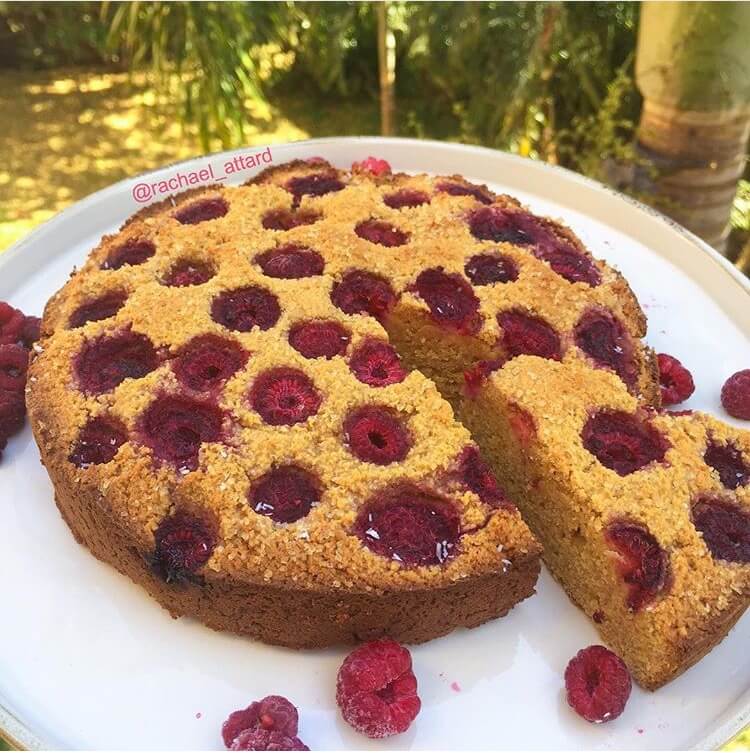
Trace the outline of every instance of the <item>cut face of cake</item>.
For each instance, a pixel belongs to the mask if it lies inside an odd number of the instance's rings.
[[[655,689],[682,672],[720,641],[750,603],[750,435],[702,413],[670,414],[644,409],[611,373],[524,355],[488,375],[463,401],[460,414],[521,509],[525,519],[543,543],[546,564],[577,605],[593,620],[602,636],[624,660],[638,682],[646,688]]]

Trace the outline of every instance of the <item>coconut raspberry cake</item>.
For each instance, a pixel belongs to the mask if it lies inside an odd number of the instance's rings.
[[[525,519],[543,543],[546,563],[575,603],[594,621],[602,637],[622,657],[641,686],[656,689],[696,662],[724,637],[750,603],[750,432],[732,428],[706,414],[686,412],[674,414],[644,408],[611,372],[589,369],[580,363],[563,364],[537,357],[521,356],[492,372],[465,397],[460,414],[518,504]]]

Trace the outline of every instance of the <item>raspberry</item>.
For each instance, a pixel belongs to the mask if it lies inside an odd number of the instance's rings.
[[[0,451],[4,447],[8,438],[21,429],[24,423],[26,412],[23,393],[7,392],[0,390]]]
[[[634,350],[631,338],[620,321],[609,311],[590,309],[583,314],[574,328],[574,343],[595,362],[597,366],[614,371],[631,390],[635,387],[638,375],[638,366],[634,357]]]
[[[249,354],[236,342],[211,334],[195,337],[181,348],[172,364],[175,375],[180,383],[190,389],[201,392],[215,390],[230,378],[248,362]]]
[[[352,171],[359,172],[368,172],[377,177],[391,174],[391,165],[385,160],[370,156],[362,161],[352,163]]]
[[[494,195],[484,186],[479,186],[469,183],[447,182],[441,182],[436,187],[437,191],[453,196],[471,196],[483,204],[491,204],[494,200]]]
[[[226,747],[229,748],[241,732],[260,730],[277,733],[289,738],[296,737],[298,730],[298,712],[296,707],[284,697],[272,695],[250,704],[247,708],[233,712],[222,725],[222,737]]]
[[[528,447],[532,441],[536,439],[537,433],[535,420],[530,413],[514,403],[508,403],[506,407],[506,414],[509,426],[519,444],[523,447]]]
[[[98,298],[87,302],[80,305],[71,315],[68,323],[70,328],[78,328],[89,322],[105,320],[114,316],[124,305],[128,296],[124,291],[116,290],[105,294]]]
[[[291,346],[305,357],[310,359],[321,358],[331,359],[335,356],[344,354],[350,342],[350,334],[342,325],[334,321],[309,321],[297,323],[291,327],[288,338]]]
[[[23,394],[26,384],[26,378],[29,356],[28,351],[20,345],[9,344],[0,346],[0,391],[15,392]]]
[[[533,245],[538,234],[538,227],[530,215],[519,212],[514,212],[494,206],[474,210],[469,216],[469,229],[473,236],[479,240],[485,240],[495,242],[507,242],[515,245],[526,246]]]
[[[601,281],[601,275],[593,260],[586,255],[560,240],[550,233],[550,242],[538,245],[533,251],[534,256],[548,263],[555,273],[572,283],[582,282],[594,287],[598,286]]]
[[[583,446],[590,452],[606,467],[622,476],[626,476],[655,462],[661,462],[669,446],[664,438],[657,430],[635,415],[620,411],[611,411],[603,410],[589,418],[582,431]]]
[[[199,452],[202,444],[221,441],[223,434],[224,413],[215,404],[179,395],[161,395],[152,402],[143,414],[139,423],[140,435],[144,444],[152,449],[154,457],[173,466],[182,472],[194,470],[198,467]]]
[[[293,177],[286,183],[285,187],[294,197],[294,207],[298,206],[303,196],[307,195],[315,197],[324,195],[333,192],[337,192],[345,188],[345,185],[339,180],[335,171],[329,171],[302,176]]]
[[[266,330],[274,326],[279,318],[281,311],[277,297],[272,293],[264,288],[253,285],[223,292],[214,298],[211,304],[211,316],[214,321],[232,330],[242,332],[248,332],[257,326],[260,330]]]
[[[256,513],[269,517],[277,523],[292,523],[306,516],[321,497],[320,481],[314,475],[299,467],[292,465],[285,465],[273,469],[260,478],[249,493],[249,503]]]
[[[390,344],[373,338],[369,338],[360,344],[351,356],[349,364],[350,368],[358,380],[372,387],[381,387],[401,382],[407,377],[407,371],[403,368],[399,356]]]
[[[500,359],[485,361],[480,361],[476,363],[464,372],[464,379],[466,395],[472,398],[475,398],[486,381],[490,374],[502,367],[504,361]]]
[[[468,283],[459,274],[446,274],[441,266],[422,271],[415,280],[414,289],[429,307],[432,318],[442,326],[466,335],[475,333],[481,328],[481,317],[479,313],[479,300]]]
[[[357,408],[350,412],[343,423],[344,435],[352,453],[360,460],[379,465],[386,465],[403,460],[410,450],[412,443],[411,436],[399,417],[390,409],[384,406],[369,405]]]
[[[510,508],[514,507],[506,497],[496,478],[474,445],[470,445],[464,448],[459,458],[459,473],[463,484],[473,492],[486,504],[494,508]]]
[[[730,442],[726,444],[719,444],[711,440],[708,444],[704,456],[704,461],[717,472],[722,483],[727,489],[733,490],[746,485],[750,482],[750,465],[745,460],[740,450]]]
[[[619,521],[610,524],[606,529],[604,535],[606,542],[618,554],[617,569],[624,582],[628,585],[627,606],[635,613],[651,602],[669,587],[669,561],[667,553],[661,547],[654,536],[640,524]]]
[[[22,340],[25,318],[22,312],[12,307],[8,304],[4,302],[0,302],[0,344],[17,344]]]
[[[498,253],[486,253],[472,256],[465,264],[464,272],[474,285],[479,286],[490,285],[496,283],[506,283],[516,281],[519,275],[517,263],[509,256]]]
[[[290,279],[296,279],[322,275],[325,267],[323,258],[320,254],[309,248],[295,244],[289,244],[265,252],[259,255],[255,259],[265,275],[273,278]]]
[[[404,245],[409,239],[409,234],[382,220],[368,219],[358,224],[355,228],[355,232],[359,237],[372,243],[382,245],[388,247],[394,247]]]
[[[20,343],[26,348],[29,349],[41,338],[41,320],[39,317],[31,316],[26,316],[22,327]]]
[[[171,268],[162,281],[165,286],[184,287],[203,284],[213,278],[216,274],[215,270],[210,264],[200,261],[194,261],[187,259],[179,261]]]
[[[306,751],[310,749],[297,737],[289,737],[280,732],[266,730],[262,728],[244,730],[234,739],[229,750],[238,751]]]
[[[253,385],[250,396],[251,404],[265,422],[271,425],[292,425],[306,421],[310,417],[316,414],[322,401],[321,396],[310,378],[302,371],[287,367],[277,367],[264,372],[257,377]]]
[[[396,296],[389,282],[384,278],[369,272],[361,270],[352,270],[344,275],[341,281],[334,284],[331,295],[331,299],[335,306],[348,314],[366,313],[382,320],[396,303]]]
[[[410,208],[419,206],[430,203],[430,198],[425,192],[409,189],[403,189],[398,191],[385,195],[383,199],[384,203],[389,207],[395,209],[400,209],[406,207]]]
[[[198,514],[184,510],[179,510],[162,520],[154,533],[155,547],[153,565],[155,570],[167,583],[175,581],[187,580],[209,560],[217,543],[217,526],[206,511]]]
[[[750,512],[736,503],[716,496],[706,494],[699,497],[692,506],[692,520],[697,530],[701,533],[705,543],[714,558],[726,561],[745,564],[750,562]]]
[[[174,219],[183,224],[193,225],[225,216],[229,210],[229,206],[223,197],[211,197],[198,200],[179,208],[173,215]]]
[[[127,430],[119,420],[112,418],[101,416],[89,420],[82,429],[74,446],[69,456],[69,461],[80,468],[87,468],[92,465],[104,464],[111,461],[117,453],[119,447],[128,440]]]
[[[127,379],[137,379],[143,377],[157,368],[159,364],[159,358],[151,341],[144,335],[127,330],[118,334],[101,336],[85,343],[75,360],[74,365],[79,387],[83,392],[94,395],[109,392]]]
[[[723,386],[721,392],[721,402],[728,414],[736,418],[750,420],[750,369],[745,369],[737,372],[728,379]]]
[[[695,387],[691,373],[675,358],[666,354],[658,354],[657,358],[661,388],[661,401],[664,406],[677,404],[687,399],[693,394]]]
[[[155,245],[151,241],[144,239],[131,239],[126,241],[121,245],[110,251],[107,260],[102,264],[101,268],[107,270],[115,270],[127,265],[134,266],[142,264],[155,255],[156,249]]]
[[[357,731],[371,738],[382,738],[401,733],[407,730],[420,711],[421,704],[417,691],[417,681],[412,669],[411,655],[405,647],[390,639],[381,639],[358,647],[347,656],[339,670],[337,680],[336,699],[344,720]]]
[[[502,331],[501,343],[509,358],[524,354],[533,355],[555,360],[561,360],[562,354],[561,342],[558,334],[549,324],[540,317],[518,310],[510,310],[498,314],[497,318]]]
[[[321,215],[319,213],[309,210],[300,210],[292,211],[283,208],[267,211],[262,218],[262,227],[269,230],[287,231],[300,226],[313,224],[320,219]]]
[[[610,721],[620,716],[624,709],[632,689],[631,677],[623,661],[615,654],[603,646],[593,645],[579,651],[565,669],[565,682],[568,705],[588,722],[599,723]]]

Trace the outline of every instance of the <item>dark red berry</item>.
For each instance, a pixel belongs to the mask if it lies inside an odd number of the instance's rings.
[[[741,451],[733,443],[719,444],[710,439],[707,445],[703,460],[717,472],[722,483],[727,488],[733,490],[746,485],[750,482],[750,464],[744,458]]]
[[[154,457],[175,467],[182,472],[194,470],[198,467],[199,452],[202,444],[222,441],[225,416],[221,409],[213,403],[179,395],[162,395],[152,402],[141,417],[139,425],[141,441],[153,450]]]
[[[121,421],[110,417],[100,416],[89,420],[81,430],[69,456],[70,462],[80,468],[86,468],[92,465],[98,465],[110,462],[115,456],[120,446],[128,440],[127,430]]]
[[[530,246],[535,243],[538,235],[538,225],[530,215],[493,206],[474,210],[469,216],[469,228],[472,235],[479,240],[498,242],[505,242],[522,246]]]
[[[288,339],[291,346],[306,358],[324,358],[329,359],[335,356],[344,354],[350,342],[350,334],[342,325],[334,321],[308,321],[295,323],[290,330]]]
[[[236,341],[227,339],[211,334],[195,337],[181,348],[172,364],[175,375],[180,383],[190,389],[203,392],[217,389],[247,363],[249,355]]]
[[[385,195],[383,199],[384,203],[389,207],[395,209],[400,209],[406,207],[415,207],[430,203],[430,199],[428,195],[421,191],[409,189],[401,189],[401,190]]]
[[[0,391],[23,393],[25,388],[29,357],[28,351],[20,345],[12,344],[2,344],[0,348]]]
[[[692,505],[692,520],[697,530],[701,533],[705,543],[714,558],[729,562],[745,564],[750,562],[750,510],[732,501],[713,495],[703,494]]]
[[[549,359],[560,360],[562,356],[562,348],[560,338],[552,326],[540,317],[518,310],[508,310],[497,315],[498,322],[502,330],[501,343],[509,359],[522,354],[533,355]]]
[[[349,413],[344,422],[343,427],[345,438],[352,453],[360,460],[379,465],[386,465],[403,460],[410,450],[412,443],[411,436],[398,415],[392,410],[384,406],[367,405],[355,409]]]
[[[442,326],[464,334],[474,334],[481,328],[481,317],[479,313],[479,301],[469,284],[460,275],[444,273],[442,266],[422,271],[415,280],[414,289],[427,305],[434,320]]]
[[[565,682],[568,705],[579,715],[587,721],[594,723],[608,722],[620,716],[626,705],[632,689],[631,677],[623,661],[614,653],[600,645],[592,645],[580,651],[569,663],[565,671]]]
[[[622,521],[617,521],[610,524],[605,531],[605,540],[618,557],[616,566],[619,574],[628,587],[627,606],[635,613],[654,600],[669,587],[669,560],[668,555],[655,538],[647,529],[639,524]]]
[[[320,501],[321,493],[320,483],[316,476],[301,468],[293,465],[284,465],[272,469],[258,480],[249,493],[249,503],[256,513],[269,517],[277,523],[292,523],[306,516],[315,505]]]
[[[411,655],[405,647],[390,639],[381,639],[358,647],[347,656],[339,670],[337,678],[336,699],[344,720],[357,731],[371,738],[383,738],[398,734],[407,730],[420,711],[421,704],[417,691],[417,681],[412,669]]]
[[[307,195],[315,197],[324,195],[333,192],[338,192],[345,188],[344,183],[339,180],[335,171],[326,171],[328,172],[315,173],[303,176],[292,177],[285,186],[288,191],[293,194],[295,207],[299,204],[303,196]]]
[[[124,305],[127,299],[126,291],[116,290],[107,293],[100,297],[82,304],[71,314],[69,321],[69,327],[74,328],[78,328],[91,321],[99,321],[113,317]]]
[[[155,547],[153,566],[156,572],[168,582],[190,579],[210,558],[217,543],[216,524],[207,513],[196,514],[185,510],[178,510],[162,520],[154,533]]]
[[[4,302],[0,302],[0,344],[17,344],[22,341],[25,318],[23,313]]]
[[[371,156],[362,161],[352,163],[352,171],[357,172],[368,172],[378,177],[391,174],[391,166],[386,160],[377,158]]]
[[[475,398],[490,375],[495,371],[502,367],[505,362],[499,358],[494,360],[480,361],[476,363],[464,372],[464,382],[467,397]]]
[[[678,359],[666,354],[657,354],[661,391],[661,401],[664,406],[677,404],[686,400],[693,394],[695,387],[691,373],[681,363]]]
[[[296,737],[298,730],[298,712],[296,707],[284,697],[272,695],[250,704],[247,708],[233,712],[222,725],[222,737],[226,747],[229,748],[240,733],[250,730],[262,730],[279,733],[289,738]]]
[[[113,249],[109,254],[107,259],[102,265],[102,269],[115,270],[127,265],[133,266],[140,265],[155,255],[156,249],[155,245],[151,241],[143,239],[131,239],[126,241],[121,245]]]
[[[24,398],[23,393],[15,392],[8,392],[0,390],[0,450],[4,447],[7,440],[9,438],[23,427],[26,413]]]
[[[39,317],[31,316],[26,316],[22,327],[20,343],[26,348],[29,349],[41,338],[41,320]]]
[[[211,197],[197,200],[179,208],[173,215],[176,220],[182,224],[192,225],[220,218],[226,215],[229,210],[229,206],[223,197]]]
[[[582,433],[583,446],[590,452],[606,467],[623,476],[627,475],[645,467],[654,462],[661,462],[669,446],[664,438],[655,428],[635,415],[621,411],[602,410],[590,417],[584,427]]]
[[[278,731],[257,728],[244,730],[235,738],[230,747],[234,751],[306,751],[310,749],[297,737],[289,737]]]
[[[372,273],[361,270],[352,270],[344,275],[341,281],[334,284],[331,295],[331,299],[335,306],[348,314],[367,313],[379,319],[384,318],[395,304],[396,296],[389,282],[384,278]]]
[[[270,277],[285,279],[296,279],[322,275],[325,267],[323,258],[319,253],[309,248],[295,244],[289,244],[264,252],[256,257],[255,261],[261,268],[264,274]]]
[[[574,340],[577,346],[593,360],[597,366],[614,371],[630,389],[634,389],[638,376],[638,366],[635,355],[632,339],[621,322],[608,310],[590,309],[583,314],[574,328]]]
[[[157,368],[160,360],[153,345],[145,335],[128,331],[113,335],[104,335],[95,339],[86,341],[74,362],[74,366],[79,386],[83,392],[94,395],[109,392],[127,379],[137,379],[143,377]]]
[[[525,448],[529,446],[537,437],[537,429],[534,417],[527,411],[514,403],[508,403],[506,407],[506,418],[510,428],[520,445]]]
[[[485,205],[493,203],[494,196],[486,187],[476,185],[469,183],[464,183],[443,181],[436,186],[437,191],[443,193],[453,196],[470,196]]]
[[[163,279],[163,284],[175,287],[184,287],[204,284],[215,276],[215,269],[209,264],[205,262],[186,259],[176,263],[169,271]]]
[[[490,285],[496,283],[506,283],[516,281],[519,273],[517,263],[510,257],[500,253],[485,253],[472,256],[466,263],[464,271],[473,284],[477,286]]]
[[[484,503],[494,507],[512,508],[513,506],[506,496],[489,467],[481,456],[476,446],[468,445],[462,452],[459,458],[459,472],[462,483],[479,497]]]
[[[321,215],[319,213],[309,210],[274,209],[267,212],[263,215],[262,222],[263,228],[270,230],[285,231],[290,230],[296,227],[313,224],[320,219]]]
[[[214,298],[211,304],[211,316],[214,321],[232,330],[242,332],[248,332],[257,327],[262,330],[266,330],[274,326],[280,317],[281,311],[277,297],[269,291],[259,286],[253,285],[224,292]]]
[[[264,372],[257,377],[251,390],[250,399],[252,405],[266,423],[273,425],[291,425],[303,422],[317,413],[323,399],[311,379],[303,372],[297,369],[286,367],[277,367]]]
[[[599,285],[601,281],[601,275],[593,260],[582,252],[577,250],[570,245],[558,239],[550,232],[550,238],[548,242],[537,245],[532,251],[537,258],[547,262],[555,273],[572,283],[582,282],[594,287]]]
[[[389,343],[372,338],[368,338],[357,347],[349,361],[350,368],[358,380],[373,387],[381,387],[401,382],[406,378],[408,372],[404,368],[396,351]]]
[[[739,419],[750,420],[750,369],[746,369],[737,372],[728,379],[723,386],[721,392],[721,401],[724,408],[729,415]]]
[[[388,222],[374,219],[368,219],[358,224],[355,228],[355,232],[359,237],[372,243],[389,247],[394,247],[403,245],[409,241],[409,234],[397,228]]]

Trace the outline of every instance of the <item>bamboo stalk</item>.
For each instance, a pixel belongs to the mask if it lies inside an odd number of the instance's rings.
[[[394,130],[395,112],[394,86],[395,80],[395,37],[388,27],[388,3],[384,0],[377,3],[378,41],[378,56],[380,99],[381,134],[385,136],[393,135]]]

